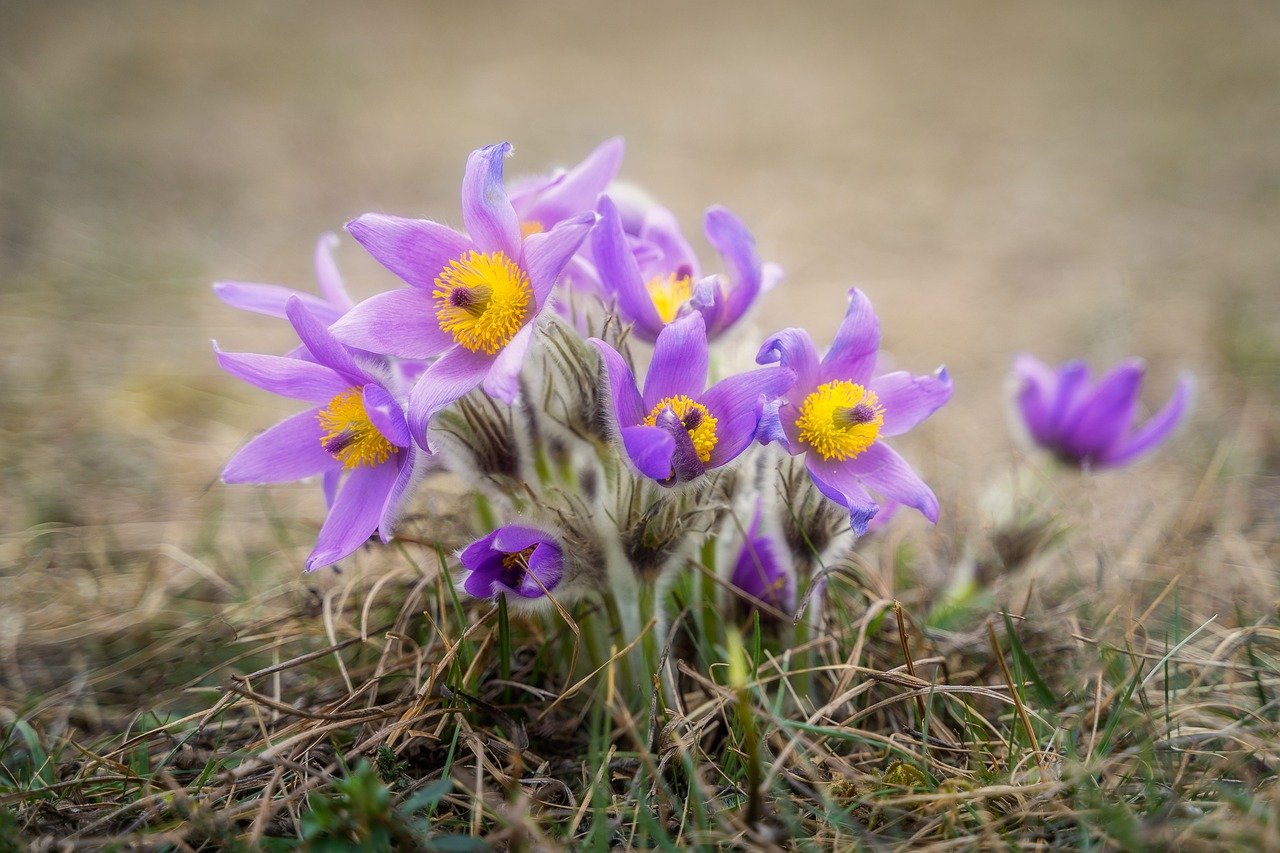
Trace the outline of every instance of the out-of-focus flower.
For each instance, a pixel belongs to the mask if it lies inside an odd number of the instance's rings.
[[[702,313],[709,339],[714,339],[738,322],[767,287],[781,277],[776,267],[764,268],[755,249],[754,239],[741,221],[724,207],[714,206],[706,211],[704,227],[707,239],[721,256],[727,273],[703,278],[695,255],[668,209],[655,205],[646,210],[638,235],[630,236],[625,231],[622,216],[614,202],[605,195],[597,205],[601,219],[592,233],[590,248],[604,293],[615,298],[622,317],[633,324],[637,335],[654,342],[664,327],[691,310]]]
[[[539,529],[512,524],[501,527],[461,551],[460,560],[467,573],[460,582],[463,591],[476,598],[488,598],[503,593],[525,599],[539,599],[555,589],[565,574],[563,553],[556,537]]]
[[[308,571],[337,562],[357,550],[376,530],[387,543],[396,519],[422,472],[424,455],[414,445],[389,371],[383,376],[375,366],[359,362],[295,296],[286,302],[286,314],[313,360],[244,353],[215,352],[220,365],[231,374],[275,394],[312,403],[312,407],[275,425],[246,444],[223,469],[222,480],[228,483],[265,483],[291,481],[322,474],[330,511],[306,564]]]
[[[914,376],[902,370],[872,378],[879,348],[880,324],[866,295],[851,289],[849,309],[830,349],[821,360],[808,333],[798,328],[787,329],[766,340],[756,360],[762,364],[778,363],[796,373],[796,383],[780,402],[762,418],[760,438],[765,442],[777,440],[791,455],[803,454],[813,482],[824,495],[848,509],[853,530],[861,536],[878,509],[867,488],[888,499],[916,509],[932,522],[936,522],[939,508],[935,495],[904,459],[882,440],[907,432],[951,399],[952,383],[944,367],[930,376]]]
[[[795,576],[789,550],[779,535],[765,529],[763,515],[763,501],[757,495],[753,516],[732,570],[731,581],[735,587],[750,596],[784,613],[791,613],[795,607]]]
[[[503,186],[503,160],[512,146],[504,143],[477,150],[469,156],[462,188],[462,213],[467,235],[432,221],[367,214],[348,224],[348,230],[375,258],[411,286],[376,295],[356,306],[332,327],[333,334],[350,346],[407,359],[438,358],[420,375],[409,396],[408,421],[411,433],[423,448],[428,450],[427,432],[432,416],[481,384],[487,393],[510,404],[520,395],[518,378],[532,336],[533,326],[565,265],[583,241],[596,216],[589,212],[561,222],[548,231],[522,236],[519,218]]]
[[[518,217],[522,234],[527,235],[550,230],[559,223],[594,210],[598,198],[615,178],[621,165],[625,149],[622,137],[614,137],[600,144],[582,162],[567,170],[561,170],[548,176],[539,176],[515,180],[509,189],[511,204]]]
[[[214,294],[225,303],[235,308],[285,319],[288,300],[296,297],[316,318],[326,325],[330,325],[353,307],[354,303],[347,292],[334,260],[333,251],[338,242],[337,236],[327,232],[318,239],[315,251],[315,275],[320,288],[320,296],[298,291],[279,285],[229,281],[218,282],[213,285]]]
[[[784,392],[796,378],[785,368],[769,367],[731,376],[706,389],[709,356],[703,315],[694,311],[666,325],[659,335],[641,394],[634,375],[620,354],[601,339],[590,339],[603,359],[616,428],[630,458],[640,473],[665,485],[687,482],[734,459],[752,442],[765,404]]]
[[[1021,355],[1015,360],[1014,377],[1018,384],[1017,397],[1018,410],[1034,442],[1069,464],[1084,468],[1105,468],[1122,466],[1155,448],[1169,437],[1184,417],[1190,400],[1192,381],[1189,375],[1181,376],[1170,399],[1162,409],[1139,426],[1135,427],[1145,366],[1140,360],[1129,358],[1094,383],[1088,365],[1080,361],[1067,362],[1055,370],[1029,355]]]

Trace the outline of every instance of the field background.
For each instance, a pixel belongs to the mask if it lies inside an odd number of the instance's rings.
[[[1197,400],[1188,427],[1158,456],[1089,484],[1091,534],[1116,557],[1095,592],[1132,618],[1176,577],[1202,617],[1274,614],[1280,514],[1277,408],[1280,348],[1280,6],[1271,3],[777,4],[705,3],[0,3],[0,485],[0,726],[26,713],[75,706],[79,726],[129,719],[128,697],[176,690],[219,655],[200,646],[165,644],[174,627],[196,628],[210,650],[237,631],[222,608],[279,606],[323,595],[342,579],[299,574],[322,508],[317,488],[224,488],[215,475],[236,446],[290,408],[217,372],[208,340],[232,349],[274,351],[289,345],[283,324],[226,309],[208,290],[217,278],[311,286],[313,240],[369,209],[458,222],[458,184],[467,151],[494,140],[514,142],[509,176],[575,162],[602,138],[621,133],[629,146],[622,174],[674,209],[698,244],[702,208],[722,202],[752,226],[763,256],[784,266],[788,279],[764,299],[742,351],[772,329],[798,324],[828,342],[854,284],[875,301],[895,363],[919,372],[947,363],[957,383],[954,402],[900,446],[938,490],[944,517],[936,530],[906,518],[894,530],[924,554],[922,576],[940,585],[982,536],[977,501],[1018,454],[1006,411],[1008,366],[1017,351],[1105,364],[1132,353],[1150,361],[1147,406],[1160,406],[1181,369],[1198,375]],[[337,256],[353,294],[367,296],[395,282],[346,239]],[[1174,549],[1154,546],[1170,528],[1187,534]]]

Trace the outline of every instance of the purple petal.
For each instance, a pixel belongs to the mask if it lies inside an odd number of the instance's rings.
[[[834,459],[824,460],[815,452],[806,455],[806,466],[814,483],[825,496],[848,510],[853,531],[860,536],[866,532],[867,524],[877,513],[878,507],[861,483],[848,462],[843,462]]]
[[[526,598],[539,598],[554,590],[563,575],[563,555],[559,547],[551,542],[543,542],[536,545],[528,560],[528,569],[524,576],[518,589],[513,591]]]
[[[608,344],[599,339],[593,338],[588,341],[599,353],[605,369],[605,375],[617,424],[621,427],[632,426],[640,423],[646,414],[642,409],[641,399],[634,375],[619,353]]]
[[[761,292],[762,281],[760,260],[755,248],[754,239],[743,223],[725,208],[715,205],[706,212],[704,226],[707,239],[722,258],[729,275],[729,284],[724,295],[725,307],[719,328],[724,329],[737,322],[753,304]]]
[[[527,351],[533,335],[533,324],[525,325],[494,358],[483,384],[486,393],[510,405],[514,404],[520,394],[519,378],[522,372]]]
[[[325,500],[326,508],[332,508],[345,469],[340,466],[324,472],[322,479],[322,484]]]
[[[861,454],[845,464],[864,484],[889,499],[918,510],[932,523],[936,523],[939,512],[938,501],[931,489],[924,483],[906,461],[890,447],[877,440]]]
[[[431,291],[438,275],[451,261],[462,257],[475,248],[471,240],[446,226],[426,220],[412,219],[373,213],[368,213],[347,224],[347,230],[377,261],[410,285]]]
[[[1136,415],[1144,370],[1144,366],[1141,361],[1134,359],[1122,363],[1100,380],[1092,393],[1080,403],[1078,415],[1061,438],[1063,449],[1072,456],[1082,458],[1103,453],[1128,431]]]
[[[775,442],[779,443],[790,455],[796,455],[803,450],[783,422],[782,411],[792,415],[794,421],[793,407],[784,400],[776,400],[765,404],[762,408],[760,420],[755,439],[763,446]]]
[[[758,364],[776,364],[795,373],[796,380],[793,392],[789,397],[799,399],[813,391],[818,384],[819,359],[816,349],[807,331],[799,328],[787,328],[767,339],[761,347],[756,358]]]
[[[1034,357],[1026,354],[1020,354],[1014,361],[1014,375],[1018,382],[1017,397],[1018,408],[1032,438],[1039,444],[1051,441],[1055,433],[1055,425],[1052,420],[1054,396],[1058,383],[1058,374]]]
[[[718,441],[711,452],[707,467],[712,468],[720,466],[735,458],[748,447],[757,433],[764,404],[777,398],[786,392],[795,381],[794,374],[788,370],[776,367],[767,367],[726,378],[713,386],[701,397],[701,401],[717,420],[716,431]]]
[[[940,368],[935,374],[924,376],[914,376],[902,370],[872,379],[869,390],[875,393],[884,409],[884,420],[879,435],[889,437],[901,434],[913,428],[952,398],[953,385],[945,368]]]
[[[455,346],[427,368],[415,384],[410,395],[408,407],[408,421],[410,430],[420,447],[430,451],[427,436],[430,419],[438,412],[480,385],[493,364],[493,358],[482,353],[474,353],[461,346]]]
[[[318,535],[315,548],[307,560],[306,569],[310,571],[332,564],[350,555],[368,540],[377,529],[384,505],[399,472],[399,466],[389,462],[380,465],[354,468],[348,475]]]
[[[312,314],[303,305],[296,297],[291,299],[286,307],[287,317],[304,345],[319,364],[327,366],[351,380],[352,384],[363,384],[370,378],[358,365],[349,350]]]
[[[659,205],[653,205],[646,213],[639,235],[641,239],[659,247],[663,255],[663,265],[666,271],[689,275],[695,280],[701,278],[699,266],[696,255],[682,233],[674,214],[666,208]]]
[[[605,196],[599,200],[598,210],[601,218],[591,233],[591,244],[600,281],[606,292],[615,296],[624,318],[636,324],[637,329],[648,333],[650,340],[664,327],[662,321],[647,290],[635,257],[629,246],[617,208],[609,197]]]
[[[1088,365],[1080,360],[1063,364],[1058,370],[1056,386],[1053,393],[1052,406],[1048,419],[1051,430],[1049,442],[1058,442],[1071,431],[1071,427],[1082,412],[1082,403],[1089,398],[1090,372]]]
[[[869,299],[857,288],[849,290],[850,305],[831,347],[823,359],[819,373],[819,384],[834,380],[846,380],[865,386],[870,378],[875,365],[880,339],[880,326]]]
[[[413,444],[401,406],[386,389],[375,383],[367,383],[363,389],[363,403],[372,425],[386,438],[398,447],[408,447]]]
[[[680,395],[696,398],[700,396],[705,386],[708,369],[708,352],[705,325],[701,314],[692,312],[666,325],[658,336],[653,356],[646,377],[642,397],[645,409],[650,410],[664,399]]]
[[[1180,377],[1173,394],[1161,411],[1151,417],[1130,434],[1111,445],[1098,460],[1102,465],[1113,467],[1124,465],[1155,448],[1172,434],[1183,419],[1191,398],[1193,384],[1190,375],[1185,374]]]
[[[471,570],[475,570],[484,564],[496,552],[492,545],[499,531],[495,530],[468,545],[459,555],[459,560],[463,566]]]
[[[501,251],[518,264],[521,260],[521,237],[519,220],[503,186],[503,160],[511,151],[511,144],[505,142],[480,148],[469,155],[462,185],[462,215],[467,232],[483,253]]]
[[[247,353],[228,353],[217,349],[215,344],[215,356],[220,366],[229,373],[260,388],[282,396],[314,403],[328,403],[335,396],[348,390],[353,383],[330,368],[310,361],[276,356]]]
[[[410,441],[409,445],[400,451],[401,460],[396,478],[389,491],[382,508],[378,523],[379,535],[384,544],[391,540],[396,525],[403,512],[404,506],[425,473],[430,456]]]
[[[594,208],[597,198],[617,175],[624,153],[624,140],[620,137],[614,137],[602,143],[577,165],[541,190],[530,195],[525,203],[516,205],[523,221],[535,221],[545,228],[550,228],[561,221]]]
[[[333,257],[333,251],[338,244],[338,236],[332,233],[326,233],[319,238],[316,248],[314,261],[317,281],[328,304],[339,311],[349,309],[354,303],[347,292]],[[334,321],[317,314],[328,325]]]
[[[492,542],[494,548],[507,553],[514,553],[536,545],[544,543],[554,545],[556,541],[555,537],[540,529],[514,524],[509,524],[499,528],[495,532]]]
[[[571,219],[561,222],[550,231],[532,235],[524,240],[525,265],[534,294],[536,306],[541,309],[564,268],[585,239],[596,219],[595,213],[589,211]]]
[[[672,436],[674,447],[671,456],[671,472],[669,476],[660,481],[663,486],[692,481],[705,473],[706,467],[699,457],[691,436],[678,415],[669,407],[665,407],[656,419],[656,425]]]
[[[318,408],[313,408],[297,414],[273,426],[254,438],[233,456],[222,471],[222,480],[227,483],[263,483],[284,482],[303,479],[332,470],[340,464],[322,447],[323,430],[318,420]]]
[[[323,322],[332,323],[340,317],[343,312],[328,303],[312,295],[298,292],[278,285],[228,281],[214,283],[213,289],[216,296],[227,305],[239,309],[284,319],[287,301],[293,297],[299,298]]]
[[[621,429],[620,434],[629,457],[637,469],[645,476],[658,481],[668,480],[672,473],[672,457],[675,451],[675,439],[667,431],[656,426],[628,426]]]
[[[349,346],[406,359],[423,359],[435,357],[455,344],[453,336],[440,328],[436,314],[436,306],[431,296],[416,288],[399,288],[373,296],[358,304],[333,324],[330,330],[336,338]]]

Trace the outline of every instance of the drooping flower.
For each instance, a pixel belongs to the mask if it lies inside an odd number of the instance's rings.
[[[214,294],[225,303],[235,308],[284,319],[289,299],[296,297],[318,320],[329,326],[352,308],[354,303],[348,294],[333,257],[333,250],[339,241],[335,234],[325,233],[317,242],[314,259],[316,277],[320,290],[319,296],[278,285],[231,281],[216,282],[213,286]]]
[[[385,543],[390,540],[396,519],[424,468],[424,457],[411,440],[400,399],[389,370],[383,375],[376,365],[360,363],[295,296],[286,302],[286,315],[313,359],[242,353],[216,352],[219,364],[231,374],[275,394],[312,403],[310,408],[279,423],[248,442],[226,465],[221,476],[226,483],[267,483],[291,481],[322,475],[330,510],[306,564],[307,571],[335,563],[357,550],[376,530]]]
[[[1139,359],[1127,359],[1094,383],[1088,365],[1080,361],[1067,362],[1055,370],[1029,355],[1020,355],[1014,363],[1014,377],[1018,384],[1017,396],[1018,410],[1034,442],[1067,463],[1083,468],[1096,469],[1122,466],[1155,449],[1173,433],[1184,417],[1190,400],[1192,383],[1189,374],[1181,376],[1170,399],[1160,411],[1135,428],[1145,367]]]
[[[856,289],[850,291],[850,306],[831,347],[821,361],[808,333],[798,328],[787,329],[766,340],[756,360],[762,364],[779,363],[795,372],[796,382],[780,403],[763,417],[760,438],[766,442],[776,440],[792,455],[804,454],[807,469],[820,492],[849,510],[852,529],[860,536],[879,508],[867,488],[888,499],[916,509],[932,522],[936,522],[939,508],[935,495],[901,456],[885,443],[884,439],[905,433],[946,403],[952,392],[952,383],[944,367],[930,376],[914,376],[902,370],[872,378],[879,348],[880,330],[878,320],[867,297]]]
[[[407,359],[438,358],[420,375],[408,398],[408,422],[412,436],[428,450],[427,431],[432,416],[481,384],[487,393],[510,404],[519,394],[518,378],[532,335],[533,327],[566,263],[581,244],[596,216],[590,212],[561,222],[548,231],[522,236],[519,219],[503,186],[503,160],[512,146],[504,143],[476,150],[469,156],[462,188],[462,213],[467,235],[435,222],[367,213],[347,225],[349,231],[373,256],[410,286],[379,294],[355,306],[331,328],[335,336],[350,346]]]
[[[512,524],[501,527],[471,544],[460,553],[460,561],[467,572],[459,584],[466,593],[476,598],[490,598],[502,593],[529,600],[542,598],[558,586],[565,575],[563,551],[556,537],[536,528]]]
[[[697,259],[669,210],[655,205],[647,210],[638,235],[631,237],[625,232],[622,216],[614,202],[606,196],[599,201],[600,220],[593,232],[589,245],[604,292],[616,299],[622,317],[633,324],[636,334],[648,341],[655,341],[662,329],[680,316],[693,310],[702,314],[710,340],[716,338],[737,323],[754,304],[762,291],[781,276],[776,267],[766,270],[757,254],[753,237],[739,219],[721,206],[707,209],[704,226],[707,239],[721,256],[727,273],[703,278]]]
[[[796,378],[787,368],[768,367],[726,378],[705,390],[709,358],[703,314],[694,311],[666,325],[659,335],[641,394],[634,375],[620,354],[601,339],[590,339],[603,359],[615,426],[631,461],[642,474],[667,486],[689,481],[736,458],[753,440],[765,404],[784,392]]]
[[[795,607],[795,572],[789,550],[778,533],[765,529],[762,500],[757,494],[752,518],[734,563],[730,578],[733,586],[755,599],[783,613],[791,613]]]

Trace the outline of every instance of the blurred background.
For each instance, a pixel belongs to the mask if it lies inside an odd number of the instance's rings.
[[[1204,477],[1250,471],[1238,532],[1276,541],[1275,396],[1280,368],[1280,5],[1264,2],[770,4],[751,2],[222,3],[3,3],[0,49],[0,611],[6,642],[65,642],[70,604],[109,600],[100,618],[168,608],[184,595],[218,597],[296,581],[322,510],[317,487],[229,488],[216,483],[217,470],[240,443],[293,408],[218,373],[208,340],[234,350],[283,351],[290,343],[284,323],[236,312],[212,298],[210,282],[229,278],[313,288],[311,257],[316,236],[370,209],[459,223],[458,188],[465,154],[485,142],[512,140],[511,176],[574,163],[608,135],[627,137],[623,174],[675,210],[701,249],[701,210],[725,203],[754,229],[762,255],[787,269],[787,281],[765,299],[743,347],[782,325],[806,325],[821,344],[830,340],[850,285],[865,288],[879,309],[895,364],[921,372],[946,362],[957,381],[955,402],[900,446],[937,488],[945,511],[940,529],[907,528],[944,555],[960,551],[977,496],[1014,450],[1004,405],[1008,367],[1015,352],[1107,363],[1132,353],[1149,359],[1148,408],[1162,404],[1182,368],[1200,376],[1193,424],[1156,460],[1106,481],[1119,515],[1133,518],[1189,502]],[[347,239],[337,258],[357,298],[397,284]],[[144,575],[135,593],[111,580],[122,566]]]

